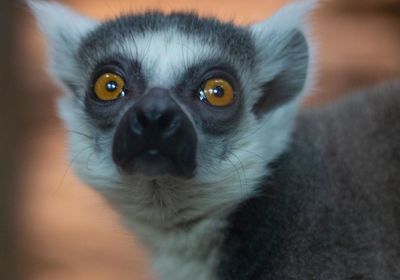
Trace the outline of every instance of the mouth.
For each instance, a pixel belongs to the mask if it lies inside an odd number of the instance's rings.
[[[167,175],[168,174],[172,174],[176,173],[177,166],[172,159],[162,154],[156,149],[151,149],[135,157],[134,171],[142,174],[148,177],[155,178]]]
[[[125,150],[123,154],[125,156],[118,158],[118,161],[114,160],[121,172],[132,175],[135,173],[143,175],[150,179],[154,179],[165,176],[172,176],[184,179],[189,179],[193,177],[196,165],[196,162],[192,150],[184,145],[180,145],[178,149],[174,148],[171,150],[165,150],[157,148],[148,148],[138,151],[134,149]]]

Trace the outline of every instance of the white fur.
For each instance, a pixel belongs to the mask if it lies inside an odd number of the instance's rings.
[[[211,46],[199,43],[200,39],[193,36],[189,37],[173,29],[166,32],[152,32],[145,35],[140,35],[134,38],[127,38],[125,42],[116,42],[115,52],[121,52],[122,48],[124,57],[140,58],[143,71],[146,75],[149,88],[154,87],[159,87],[168,88],[172,86],[181,72],[183,65],[191,65],[196,64],[197,60],[212,57],[214,50]]]
[[[98,23],[96,21],[80,15],[67,7],[56,2],[46,1],[39,1],[29,0],[27,1],[33,12],[37,20],[40,29],[47,39],[50,49],[50,54],[51,58],[50,63],[50,69],[57,79],[66,80],[76,77],[75,73],[78,66],[73,58],[76,52],[82,37],[97,26]]]
[[[104,195],[123,215],[128,225],[138,234],[151,250],[156,268],[162,279],[180,280],[187,279],[205,280],[215,279],[214,270],[218,256],[218,244],[222,241],[220,233],[225,225],[226,216],[243,200],[254,194],[255,188],[268,173],[265,166],[277,157],[287,146],[294,121],[302,97],[297,98],[266,115],[261,119],[257,119],[251,111],[252,106],[262,93],[249,85],[244,94],[246,112],[237,129],[237,133],[230,142],[232,152],[225,160],[214,158],[209,147],[220,144],[199,135],[198,166],[195,177],[189,181],[166,177],[158,180],[159,187],[152,185],[147,178],[137,175],[127,178],[119,173],[111,157],[111,147],[113,131],[100,135],[95,133],[96,128],[85,121],[82,102],[77,100],[72,94],[65,95],[59,102],[60,113],[70,132],[70,157],[74,167],[79,176]],[[195,37],[187,37],[174,30],[167,32],[159,32],[116,43],[115,51],[122,51],[124,56],[142,58],[144,71],[151,86],[167,86],[176,79],[183,64],[189,65],[206,56],[212,56],[215,51],[213,46],[199,44]],[[74,77],[77,81],[87,79],[87,73],[80,73],[74,57],[80,38],[95,27],[97,23],[80,16],[59,4],[30,2],[43,31],[47,36],[52,47],[53,73],[58,80]],[[251,29],[260,42],[265,40],[265,47],[271,57],[280,50],[280,44],[291,30],[304,24],[303,19],[311,9],[310,5],[295,4],[285,8],[268,21],[255,25]],[[270,67],[257,71],[267,80],[276,76],[283,68],[284,60],[271,60]],[[252,74],[244,71],[240,74],[242,82],[251,81],[257,84]],[[306,83],[305,92],[310,88],[310,78]],[[65,45],[65,37],[70,38],[70,44]]]

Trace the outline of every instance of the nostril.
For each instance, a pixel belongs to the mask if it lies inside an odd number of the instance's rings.
[[[148,127],[149,123],[149,121],[147,117],[143,111],[138,111],[137,114],[137,120],[140,126],[145,129],[146,128]]]
[[[172,123],[173,119],[173,113],[171,112],[166,112],[159,118],[158,125],[160,130],[164,130],[170,127]]]

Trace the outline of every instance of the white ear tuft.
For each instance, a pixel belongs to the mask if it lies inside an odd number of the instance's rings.
[[[98,25],[96,21],[83,16],[79,14],[59,3],[50,1],[26,0],[33,13],[39,25],[40,29],[47,39],[50,49],[50,69],[57,79],[65,82],[74,71],[75,64],[74,60],[83,36],[95,28]]]
[[[254,111],[260,116],[271,109],[283,104],[303,94],[309,87],[312,74],[314,54],[313,46],[310,43],[310,36],[307,23],[309,14],[316,8],[316,1],[311,0],[309,1],[302,1],[287,5],[270,18],[260,23],[258,23],[250,27],[250,31],[253,36],[257,53],[257,78],[259,86],[263,88],[265,94],[255,103]]]
[[[277,32],[290,30],[296,28],[302,30],[308,25],[306,23],[309,15],[317,8],[318,2],[317,0],[305,0],[301,1],[298,1],[285,6],[276,13],[270,18],[266,20],[259,23],[255,24],[251,27],[253,33],[262,34],[271,30]]]
[[[41,30],[49,40],[50,44],[54,45],[59,44],[70,44],[79,42],[79,39],[96,25],[96,21],[80,15],[60,3],[47,1],[39,1],[29,0],[28,4],[31,8],[35,16]]]

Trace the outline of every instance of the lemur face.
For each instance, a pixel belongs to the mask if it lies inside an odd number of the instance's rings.
[[[179,13],[166,15],[159,13],[124,16],[101,24],[85,18],[58,4],[33,2],[32,6],[43,30],[50,42],[52,72],[66,93],[59,103],[60,113],[68,128],[70,141],[70,158],[75,169],[82,179],[105,195],[117,208],[132,218],[166,227],[189,222],[206,215],[219,215],[254,193],[258,182],[268,174],[267,165],[283,151],[287,143],[296,111],[309,69],[309,51],[306,40],[298,26],[305,11],[297,8],[298,17],[292,17],[293,22],[282,24],[277,20],[290,12],[282,11],[279,17],[254,26],[239,27],[213,19],[200,18],[195,15]]]
[[[226,159],[231,151],[230,140],[238,134],[243,112],[245,91],[253,85],[240,80],[248,74],[254,62],[254,48],[249,32],[210,20],[201,20],[192,15],[175,14],[167,16],[160,14],[149,14],[142,16],[124,17],[100,26],[83,39],[77,56],[82,66],[80,76],[87,75],[85,84],[75,85],[73,80],[67,82],[74,85],[71,89],[78,88],[83,90],[75,96],[82,100],[87,120],[96,128],[95,137],[102,139],[106,134],[112,141],[104,145],[99,141],[95,144],[102,153],[110,153],[113,161],[121,176],[140,176],[153,183],[176,178],[188,180],[195,179],[205,173],[204,168],[217,170],[222,167],[222,163],[212,161]],[[240,48],[231,42],[240,42]],[[215,32],[208,32],[211,27]]]

